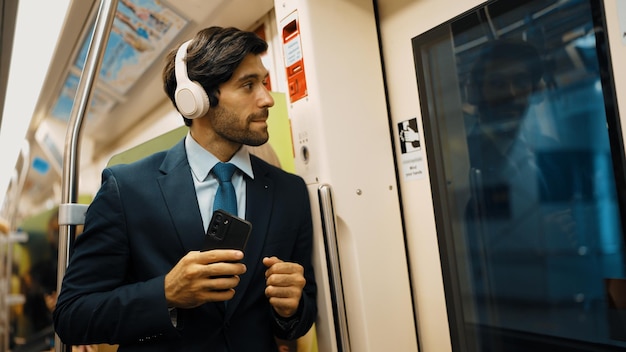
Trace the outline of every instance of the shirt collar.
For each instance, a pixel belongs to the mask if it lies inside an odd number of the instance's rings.
[[[215,164],[219,162],[219,159],[201,146],[194,139],[188,131],[185,141],[185,147],[189,164],[194,175],[200,181],[204,180]],[[239,170],[254,180],[254,176],[250,160],[250,156],[248,148],[246,146],[242,146],[233,156],[229,161],[231,163],[235,165]]]

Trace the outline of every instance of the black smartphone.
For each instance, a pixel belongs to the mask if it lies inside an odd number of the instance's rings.
[[[213,212],[213,214],[207,230],[204,246],[205,250],[218,249],[233,249],[244,250],[249,236],[252,229],[252,226],[250,222],[220,209]]]

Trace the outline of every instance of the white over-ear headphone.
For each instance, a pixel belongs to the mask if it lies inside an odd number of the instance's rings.
[[[178,109],[183,116],[187,118],[192,119],[204,116],[208,112],[210,105],[208,96],[206,92],[198,82],[190,80],[187,73],[187,68],[185,60],[187,52],[187,48],[191,41],[191,39],[182,44],[178,49],[175,60],[175,75],[177,83],[177,87],[174,96]]]

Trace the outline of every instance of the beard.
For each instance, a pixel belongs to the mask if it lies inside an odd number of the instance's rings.
[[[211,122],[216,133],[223,138],[232,142],[252,146],[259,146],[267,142],[269,138],[267,123],[263,126],[252,126],[261,123],[253,121],[260,121],[268,117],[268,109],[256,113],[248,115],[244,121],[239,116],[227,110],[215,107],[215,113],[212,117]]]

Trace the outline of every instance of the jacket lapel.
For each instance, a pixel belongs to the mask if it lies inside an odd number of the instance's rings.
[[[160,169],[163,174],[158,179],[166,205],[185,251],[198,250],[202,248],[204,237],[204,229],[189,165],[186,156],[184,139],[168,151]]]

